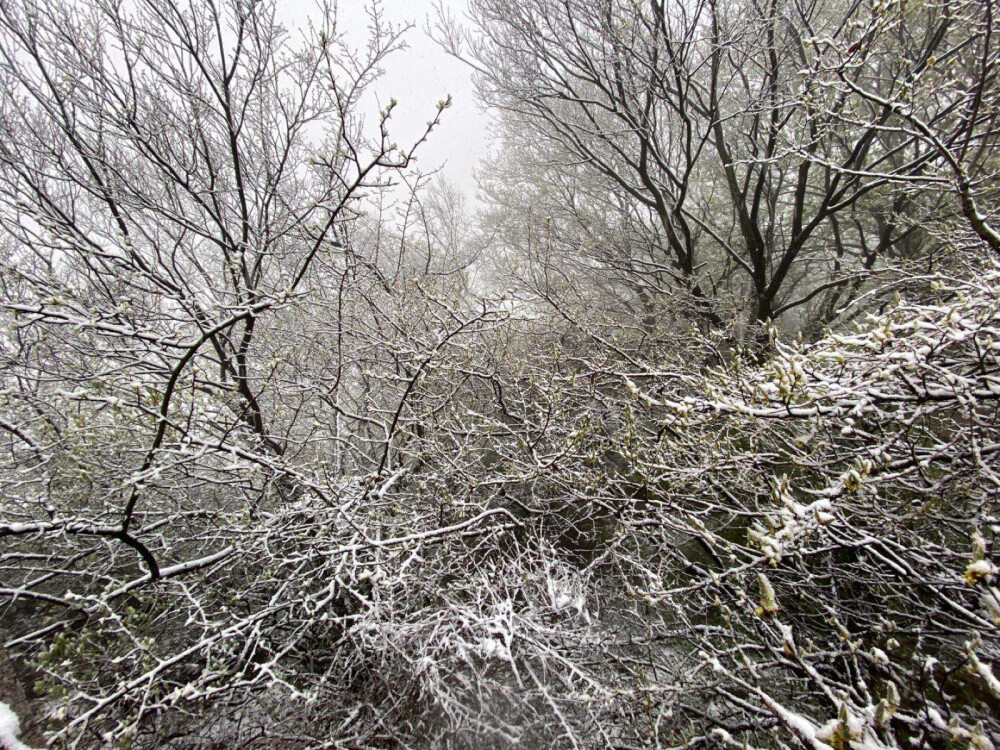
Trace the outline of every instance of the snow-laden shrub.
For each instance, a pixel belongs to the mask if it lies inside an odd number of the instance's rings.
[[[405,335],[389,350],[360,312],[354,322],[363,369],[342,427],[313,418],[301,383],[328,367],[318,347],[277,339],[298,379],[274,379],[267,406],[286,421],[288,451],[278,455],[236,428],[220,434],[211,401],[185,388],[186,429],[164,445],[160,474],[139,477],[153,501],[139,511],[141,536],[161,562],[160,579],[150,581],[132,550],[59,528],[34,510],[46,466],[62,473],[51,494],[75,523],[96,523],[115,476],[124,478],[145,432],[118,429],[105,393],[80,392],[51,407],[67,424],[58,438],[38,412],[16,405],[41,456],[19,445],[8,474],[19,515],[5,523],[4,575],[16,620],[9,646],[35,661],[53,739],[80,746],[203,747],[216,743],[266,747],[359,746],[734,746],[888,747],[952,741],[984,749],[998,731],[996,477],[1000,272],[991,266],[975,276],[942,278],[920,303],[899,300],[849,333],[834,332],[811,344],[777,342],[767,363],[733,362],[696,374],[690,365],[707,350],[672,342],[657,352],[635,346],[626,334],[582,324],[548,331],[549,319],[515,321],[507,310],[454,310],[413,286],[380,292],[378,313]],[[116,446],[102,485],[67,469],[76,458],[99,466],[101,447]],[[117,408],[139,414],[147,406],[138,398]],[[378,427],[395,425],[388,442]]]
[[[831,333],[811,345],[777,342],[774,355],[764,366],[718,369],[703,379],[699,396],[654,398],[651,386],[631,386],[637,399],[674,437],[650,447],[640,460],[674,498],[661,512],[673,518],[678,536],[703,547],[697,563],[651,593],[663,607],[681,609],[685,623],[716,621],[725,631],[700,639],[701,656],[713,676],[701,677],[717,737],[740,746],[739,734],[726,726],[761,726],[767,717],[808,747],[894,747],[922,741],[937,744],[949,739],[983,748],[1000,729],[996,719],[1000,693],[992,665],[1000,655],[1000,593],[994,546],[998,531],[1000,362],[1000,269],[992,264],[976,276],[936,279],[934,302],[911,303],[899,298],[885,313],[870,316],[852,333]]]

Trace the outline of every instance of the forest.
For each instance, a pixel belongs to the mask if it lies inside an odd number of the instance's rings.
[[[995,0],[469,0],[466,13],[432,15],[427,32],[472,74],[479,102],[491,115],[494,145],[478,167],[476,197],[422,168],[419,156],[449,116],[452,98],[426,102],[421,134],[403,141],[394,100],[372,103],[386,60],[406,58],[409,33],[370,3],[360,45],[350,42],[333,2],[318,4],[302,28],[285,28],[278,0],[0,0],[0,748],[32,748],[703,748],[1000,749],[1000,8]]]

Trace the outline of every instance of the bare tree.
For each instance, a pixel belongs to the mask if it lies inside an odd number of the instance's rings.
[[[674,277],[674,286],[695,297],[702,318],[719,327],[714,299],[733,289],[749,308],[750,320],[762,325],[811,304],[807,318],[828,322],[842,305],[893,256],[920,257],[919,207],[929,201],[939,212],[941,192],[957,194],[966,216],[989,227],[980,207],[967,203],[989,181],[985,173],[973,181],[960,175],[981,172],[995,134],[995,57],[991,3],[928,3],[916,12],[896,3],[869,7],[860,3],[645,3],[536,0],[518,5],[484,0],[472,4],[470,29],[443,22],[438,29],[446,48],[474,67],[482,96],[518,128],[549,145],[549,171],[588,170],[608,190],[629,198],[628,214],[642,214],[650,233],[627,258],[599,258],[601,263],[640,278],[651,276],[641,258],[645,251]],[[928,71],[940,59],[948,73]],[[955,174],[947,180],[939,176],[942,166]]]
[[[11,443],[3,474],[4,597],[30,607],[16,610],[11,647],[48,645],[50,687],[69,691],[75,717],[62,729],[77,742],[96,721],[118,741],[140,726],[108,717],[156,715],[168,671],[190,672],[192,658],[244,638],[232,657],[246,665],[260,660],[260,624],[286,607],[268,601],[282,590],[254,594],[254,579],[268,589],[275,581],[259,577],[269,534],[249,530],[307,501],[338,507],[346,472],[398,469],[394,454],[411,388],[443,345],[490,313],[434,307],[432,289],[378,307],[396,293],[355,227],[370,197],[408,166],[414,146],[400,149],[389,137],[390,103],[366,129],[359,114],[361,96],[401,37],[373,8],[367,48],[348,49],[331,8],[294,44],[275,21],[275,3],[84,3],[72,6],[56,2],[0,5],[4,144],[0,150],[0,224],[3,228],[4,431]],[[100,633],[112,662],[84,661],[75,675],[58,669],[64,627],[73,627],[80,650]],[[309,341],[295,308],[310,297],[327,314],[337,344],[310,381],[327,340]],[[240,581],[248,612],[222,616],[207,570],[218,581]],[[282,680],[265,668],[248,680],[236,667],[228,690],[256,692]],[[168,586],[181,599],[136,599],[141,588],[184,577],[193,579]],[[167,632],[162,653],[147,663],[153,623]],[[386,367],[411,385],[371,381]],[[413,332],[406,337],[396,324],[408,315]],[[426,132],[434,128],[447,101],[440,102]],[[195,625],[170,630],[174,615]],[[413,316],[412,304],[422,304],[430,317]],[[350,411],[355,398],[364,398],[365,409]]]

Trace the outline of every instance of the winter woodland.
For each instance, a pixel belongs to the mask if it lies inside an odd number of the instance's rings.
[[[283,28],[274,0],[0,0],[0,746],[11,748],[811,748],[1000,748],[1000,8],[995,0],[471,0],[466,16],[431,18],[431,36],[469,69],[494,125],[494,148],[479,166],[477,198],[421,170],[418,156],[449,114],[450,100],[427,102],[424,134],[402,141],[392,101],[375,106],[369,92],[390,56],[405,56],[408,33],[371,5],[365,44],[350,44],[333,5],[319,5],[301,29]]]

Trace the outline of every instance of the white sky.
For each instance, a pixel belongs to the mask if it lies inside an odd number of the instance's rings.
[[[381,0],[380,4],[385,18],[395,25],[410,23],[415,26],[403,37],[409,47],[390,56],[385,65],[385,76],[373,87],[378,104],[372,101],[364,115],[369,123],[375,120],[379,103],[383,106],[394,97],[398,103],[389,126],[393,138],[401,147],[417,138],[433,115],[438,101],[452,94],[453,104],[443,115],[442,122],[417,154],[417,167],[424,173],[443,166],[442,175],[455,184],[472,200],[476,191],[472,170],[488,150],[487,118],[476,102],[468,68],[444,52],[425,32],[436,17],[434,0]],[[362,46],[367,38],[367,17],[365,10],[372,0],[338,0],[338,25],[352,43]],[[291,32],[301,26],[316,6],[310,0],[282,0],[279,6],[283,22]],[[464,0],[442,0],[447,11],[461,20],[466,5]]]

